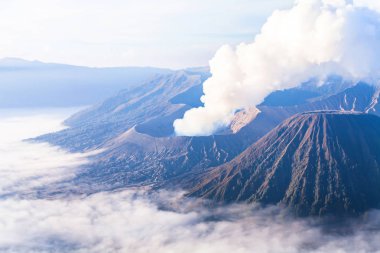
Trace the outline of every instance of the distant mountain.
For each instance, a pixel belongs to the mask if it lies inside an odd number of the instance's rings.
[[[167,137],[173,135],[173,123],[175,119],[182,117],[185,111],[191,108],[193,103],[200,103],[200,98],[203,92],[201,88],[204,80],[208,78],[209,72],[198,72],[182,70],[165,75],[162,75],[144,82],[137,87],[123,90],[99,104],[76,114],[69,118],[64,123],[71,127],[58,133],[49,134],[39,138],[74,151],[81,151],[98,148],[108,144],[108,142],[128,131],[134,128],[141,134],[145,134],[154,137]]]
[[[243,138],[249,141],[256,141],[270,131],[284,120],[298,113],[319,110],[330,110],[353,111],[375,114],[380,116],[379,92],[380,88],[361,82],[360,82],[355,85],[342,84],[338,83],[328,83],[320,87],[320,95],[302,103],[289,106],[288,105],[264,103],[258,106],[260,113],[253,117],[253,120],[244,125],[239,132]],[[297,88],[291,93],[303,93],[303,89]],[[283,97],[282,100],[286,100],[286,95],[290,92],[282,92]],[[331,85],[340,87],[337,89],[329,89],[330,84]],[[287,99],[291,101],[294,96],[293,94]]]
[[[379,208],[380,201],[380,117],[373,115],[361,113],[337,112],[314,112],[301,114],[290,118],[277,127],[230,162],[193,177],[187,176],[193,185],[190,195],[210,198],[218,201],[229,202],[243,201],[250,202],[260,202],[266,204],[280,204],[292,207],[299,215],[346,214],[357,214],[372,208]]]
[[[88,105],[92,105],[101,101],[113,95],[118,91],[122,89],[131,88],[158,75],[167,74],[172,72],[171,70],[155,68],[143,67],[107,68],[94,68],[74,66],[61,64],[45,63],[37,61],[30,61],[14,58],[5,58],[0,61],[0,108],[21,107],[71,107]]]

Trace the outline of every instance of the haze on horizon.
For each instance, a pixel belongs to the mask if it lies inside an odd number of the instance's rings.
[[[218,1],[214,0],[176,1],[172,0],[154,1],[150,0],[130,1],[112,0],[108,1],[40,0],[33,1],[21,0],[5,0],[0,2],[0,28],[1,32],[0,49],[0,58],[11,57],[77,65],[102,67],[121,66],[149,66],[171,68],[181,68],[195,66],[205,66],[220,46],[224,44],[233,44],[251,40],[253,34],[258,32],[261,26],[272,11],[279,8],[286,8],[292,5],[293,0],[271,0],[263,2],[258,0]]]

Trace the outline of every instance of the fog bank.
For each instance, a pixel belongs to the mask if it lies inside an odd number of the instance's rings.
[[[327,233],[322,221],[317,219],[297,219],[276,207],[260,208],[256,206],[234,205],[217,208],[210,208],[194,199],[181,199],[182,193],[165,192],[147,193],[141,190],[124,190],[113,192],[103,192],[87,196],[74,196],[49,199],[21,197],[18,192],[32,191],[36,187],[53,184],[62,180],[74,177],[79,167],[88,161],[84,154],[70,154],[47,144],[21,143],[22,139],[49,131],[60,129],[61,116],[52,115],[42,115],[37,113],[32,116],[9,116],[0,118],[0,133],[3,141],[0,145],[0,211],[0,252],[86,252],[181,253],[252,253],[337,252],[380,252],[380,211],[369,212],[362,221],[352,220],[346,222],[347,230],[338,227],[330,226]]]

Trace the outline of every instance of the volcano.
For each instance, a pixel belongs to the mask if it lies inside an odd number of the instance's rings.
[[[190,196],[199,196],[223,202],[258,202],[264,204],[276,204],[289,207],[299,215],[322,215],[327,214],[340,215],[345,214],[354,215],[380,206],[380,117],[368,114],[331,111],[321,111],[298,114],[286,120],[230,162],[194,176],[191,181],[196,183],[190,187]]]

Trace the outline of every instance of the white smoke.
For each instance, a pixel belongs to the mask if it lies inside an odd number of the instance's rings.
[[[376,78],[380,75],[380,14],[375,10],[376,6],[369,1],[362,0],[351,3],[344,0],[300,0],[289,10],[275,11],[268,19],[252,43],[248,44],[243,43],[234,48],[227,46],[220,48],[210,63],[212,77],[205,82],[203,87],[204,93],[202,100],[204,107],[195,108],[186,112],[183,119],[175,120],[174,127],[177,135],[193,136],[202,135],[210,135],[220,128],[228,125],[237,110],[258,105],[268,95],[274,91],[294,87],[311,78],[317,77],[322,79],[331,74],[337,74],[349,80]]]

